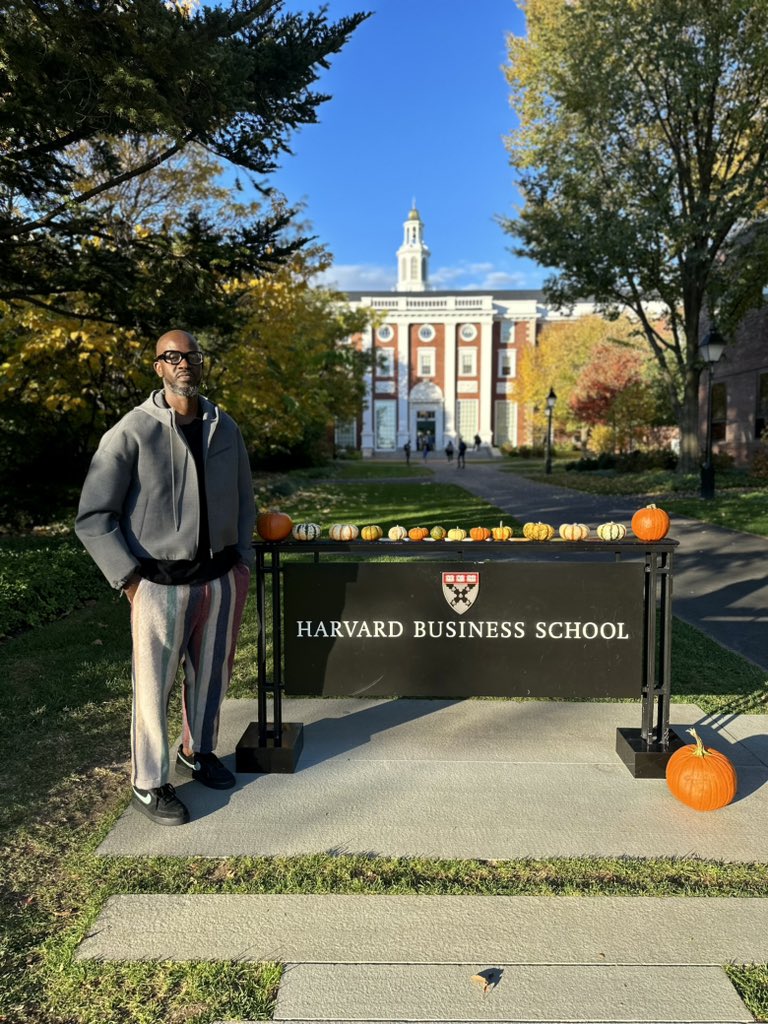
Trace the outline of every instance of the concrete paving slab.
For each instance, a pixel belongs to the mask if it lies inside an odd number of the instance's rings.
[[[768,963],[768,899],[738,898],[368,895],[149,894],[112,896],[78,949],[77,959],[122,960],[165,959],[249,960],[323,964],[449,964],[474,962],[531,965],[591,965],[719,966],[726,963]]]
[[[305,722],[305,750],[294,775],[240,775],[235,789],[216,793],[177,776],[179,796],[189,805],[193,820],[184,827],[162,830],[129,807],[98,850],[105,855],[290,855],[323,851],[387,855],[498,859],[561,856],[684,856],[764,862],[768,859],[768,768],[750,748],[709,727],[696,705],[673,705],[671,718],[683,726],[703,723],[704,740],[732,756],[740,776],[737,800],[712,815],[696,812],[673,799],[663,780],[635,780],[615,753],[615,728],[634,724],[640,712],[637,704],[487,701],[356,701],[286,700],[285,720]],[[228,701],[223,709],[219,754],[233,768],[235,744],[256,715],[254,701]]]
[[[754,1020],[719,967],[621,967],[508,965],[501,963],[490,965],[475,961],[460,965],[374,965],[288,965],[279,990],[274,1021],[382,1020],[467,1021],[570,1021],[610,1022],[663,1021],[673,1023]],[[502,974],[499,983],[485,994],[470,979],[481,969],[491,966]]]
[[[720,736],[727,737],[732,743],[739,744],[742,749],[752,754],[762,763],[768,765],[768,714],[760,715],[723,714],[708,717],[702,725],[706,723],[707,727],[713,730]]]

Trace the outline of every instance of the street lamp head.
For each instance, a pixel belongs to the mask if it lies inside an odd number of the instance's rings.
[[[552,386],[546,400],[547,409],[553,410],[557,397]]]
[[[703,362],[711,366],[718,362],[721,357],[726,346],[725,340],[718,330],[714,322],[710,329],[699,344],[699,354]]]

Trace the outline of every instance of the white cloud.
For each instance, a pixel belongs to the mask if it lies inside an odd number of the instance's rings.
[[[429,290],[480,290],[487,291],[513,289],[540,289],[540,273],[528,274],[522,271],[513,272],[498,270],[492,262],[478,262],[460,263],[453,266],[443,266],[429,272]],[[396,280],[392,268],[367,264],[335,264],[314,279],[319,285],[334,288],[341,291],[361,291],[366,292],[395,291]]]
[[[394,289],[396,283],[391,268],[379,267],[374,265],[358,264],[335,264],[316,278],[318,284],[342,291],[389,291]]]

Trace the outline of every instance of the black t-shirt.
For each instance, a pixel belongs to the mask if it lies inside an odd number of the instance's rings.
[[[188,445],[196,466],[199,493],[200,521],[197,552],[193,560],[167,560],[141,559],[141,575],[152,582],[169,585],[204,583],[223,576],[240,560],[236,545],[229,546],[214,554],[211,551],[205,478],[202,419],[198,418],[179,427]]]

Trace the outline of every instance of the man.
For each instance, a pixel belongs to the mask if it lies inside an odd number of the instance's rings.
[[[75,527],[77,535],[113,587],[125,593],[131,605],[133,700],[131,731],[133,805],[157,824],[183,825],[190,816],[169,782],[167,704],[179,664],[184,665],[182,742],[177,751],[176,768],[209,788],[224,789],[235,785],[234,775],[215,757],[220,708],[228,687],[249,582],[255,514],[252,479],[244,442],[235,421],[199,393],[204,357],[193,335],[174,329],[158,339],[153,366],[163,386],[103,435],[84,484]]]

